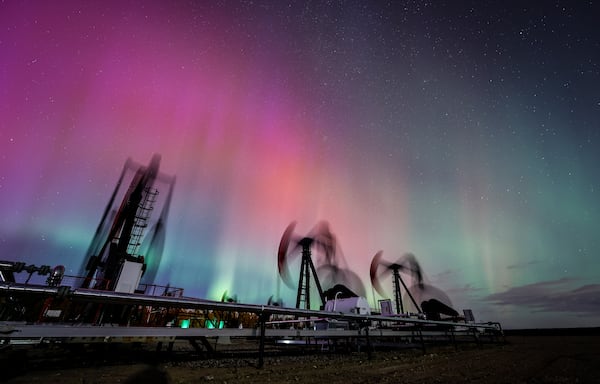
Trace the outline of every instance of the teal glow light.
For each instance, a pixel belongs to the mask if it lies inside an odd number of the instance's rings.
[[[210,329],[214,329],[217,328],[216,326],[215,328],[215,321],[208,320],[204,323],[206,324],[206,328]],[[219,321],[218,321],[218,329],[223,329],[224,327],[224,322],[225,321],[221,320]]]

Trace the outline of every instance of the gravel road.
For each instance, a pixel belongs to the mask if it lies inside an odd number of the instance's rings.
[[[118,383],[174,384],[193,383],[317,383],[338,384],[363,383],[600,383],[600,335],[581,336],[508,336],[506,344],[491,344],[480,346],[472,344],[457,346],[429,347],[425,353],[418,349],[387,351],[374,350],[370,360],[365,352],[339,353],[321,353],[309,355],[283,356],[267,356],[262,369],[256,367],[257,360],[251,356],[234,359],[200,359],[184,361],[166,361],[162,359],[139,359],[115,356],[89,361],[73,358],[71,364],[56,356],[56,364],[30,364],[5,382],[10,383],[52,383],[71,384]],[[2,364],[21,364],[17,358],[2,360]]]

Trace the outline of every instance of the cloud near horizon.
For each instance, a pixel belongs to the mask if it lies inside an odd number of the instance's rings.
[[[566,312],[583,314],[600,315],[600,284],[587,284],[574,287],[575,280],[564,278],[559,280],[544,281],[510,288],[506,291],[492,294],[483,298],[484,301],[491,302],[498,305],[510,305],[529,308],[533,312]]]
[[[509,269],[514,269],[527,268],[531,266],[540,264],[543,262],[540,260],[532,260],[525,262],[512,264],[507,266],[506,268]]]

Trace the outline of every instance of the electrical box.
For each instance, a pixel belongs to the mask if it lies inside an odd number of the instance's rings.
[[[115,292],[134,293],[138,286],[143,272],[143,263],[129,261],[125,260],[122,265],[121,268],[115,289]]]

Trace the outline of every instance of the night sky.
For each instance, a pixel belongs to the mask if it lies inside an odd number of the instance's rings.
[[[218,300],[226,289],[244,303],[263,303],[278,290],[286,305],[294,306],[295,291],[277,282],[277,248],[284,229],[295,220],[297,234],[305,235],[321,220],[326,220],[337,238],[348,267],[362,278],[372,306],[382,297],[370,288],[368,268],[374,255],[382,249],[384,259],[394,261],[408,251],[416,255],[429,283],[447,293],[456,309],[472,308],[477,321],[500,321],[505,328],[600,326],[600,153],[600,4],[593,1],[306,1],[0,1],[0,259],[67,266],[67,272],[76,275],[127,157],[146,165],[154,153],[162,155],[161,172],[177,177],[167,225],[165,251],[155,283],[183,287],[186,295]],[[382,284],[393,292],[390,278]]]

